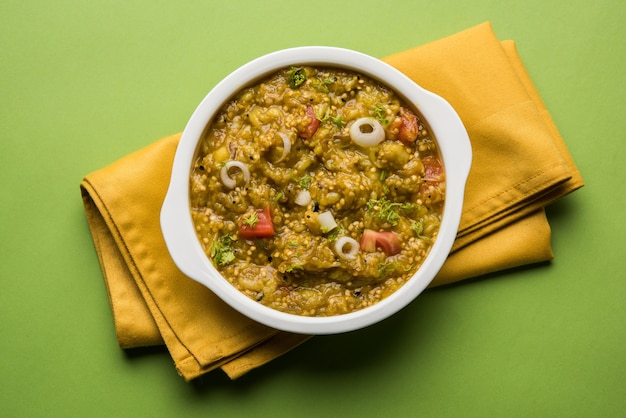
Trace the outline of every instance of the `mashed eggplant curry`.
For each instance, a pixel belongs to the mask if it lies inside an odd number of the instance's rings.
[[[225,278],[243,293],[262,304],[281,311],[308,316],[326,316],[343,314],[373,305],[398,289],[417,271],[431,248],[439,230],[445,194],[444,172],[435,141],[422,117],[389,88],[363,75],[347,70],[304,66],[284,69],[242,91],[224,106],[208,127],[199,145],[190,177],[190,196],[191,212],[197,235],[207,255]]]

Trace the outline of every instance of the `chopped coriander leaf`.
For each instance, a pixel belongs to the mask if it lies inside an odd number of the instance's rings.
[[[289,273],[294,271],[295,270],[303,270],[303,266],[301,265],[296,265],[298,264],[294,265],[293,265],[287,268],[285,271]]]
[[[430,241],[430,238],[423,235],[424,225],[424,221],[425,220],[421,219],[418,221],[413,221],[411,224],[411,229],[416,233],[417,237],[421,239],[426,241]]]
[[[383,124],[387,124],[389,122],[387,118],[386,117],[386,110],[383,104],[378,104],[373,111],[376,118],[377,119]]]
[[[224,235],[218,240],[214,241],[211,247],[210,255],[215,263],[221,266],[227,265],[235,259],[235,254],[233,249],[232,244],[235,240],[232,236],[228,235]]]
[[[340,128],[341,128],[345,127],[346,123],[347,122],[344,122],[341,116],[333,117],[330,112],[330,108],[326,108],[324,114],[319,113],[321,114],[316,115],[317,118],[321,123],[325,123],[329,122]]]
[[[259,218],[256,212],[252,212],[249,216],[244,216],[243,220],[243,224],[253,229],[254,229],[258,222],[259,222]]]
[[[308,175],[306,175],[301,178],[296,180],[302,189],[308,190],[313,179],[313,177]]]
[[[380,182],[382,183],[383,191],[384,194],[388,193],[388,187],[385,181],[387,178],[387,171],[385,170],[381,170],[379,177]]]
[[[337,117],[335,118],[331,118],[331,122],[338,127],[341,128],[345,127],[346,123],[343,121],[341,117]]]
[[[413,221],[411,224],[411,229],[415,232],[418,237],[422,234],[424,227],[424,223],[423,219],[418,220],[420,221]]]
[[[385,196],[380,199],[372,199],[367,202],[367,210],[371,212],[375,212],[375,216],[383,222],[396,226],[400,219],[399,210],[409,211],[418,208],[418,205],[407,204],[389,201]]]

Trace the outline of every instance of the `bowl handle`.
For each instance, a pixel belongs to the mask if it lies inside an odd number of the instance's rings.
[[[177,178],[173,175],[161,209],[160,220],[162,233],[169,253],[177,267],[187,276],[196,280],[206,278],[211,267],[210,262],[206,256],[195,234],[191,215],[186,205],[179,205],[181,201],[188,201],[186,177],[181,187]]]

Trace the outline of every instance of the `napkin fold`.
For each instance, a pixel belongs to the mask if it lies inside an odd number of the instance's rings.
[[[582,186],[583,181],[550,115],[528,75],[512,41],[500,42],[487,22],[441,40],[384,58],[423,87],[445,98],[458,112],[469,133],[474,157],[468,181],[460,228],[452,252],[431,286],[437,286],[515,267],[547,261],[553,258],[550,242],[550,229],[543,207]],[[88,223],[105,280],[119,343],[124,348],[166,344],[179,373],[188,381],[220,367],[232,379],[268,362],[307,340],[310,336],[277,331],[253,321],[233,310],[206,288],[183,275],[169,257],[160,229],[159,212],[168,186],[174,153],[181,134],[164,138],[85,177],[80,186]]]

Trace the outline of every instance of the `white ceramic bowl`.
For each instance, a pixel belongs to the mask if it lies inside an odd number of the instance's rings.
[[[171,257],[184,274],[206,286],[229,305],[251,319],[280,330],[308,334],[328,334],[352,331],[378,322],[397,312],[416,298],[429,284],[441,268],[450,251],[459,226],[466,182],[471,163],[471,148],[467,132],[455,111],[444,99],[422,88],[396,69],[377,59],[355,51],[332,47],[311,46],[282,50],[257,58],[234,71],[214,87],[197,107],[184,130],[176,152],[170,184],[161,212],[161,227]],[[326,317],[306,317],[274,310],[248,298],[221,276],[203,251],[194,231],[189,204],[189,177],[198,142],[216,112],[242,88],[282,68],[298,65],[314,65],[340,67],[361,72],[387,85],[419,110],[427,121],[438,143],[446,174],[446,198],[442,222],[438,236],[423,265],[405,285],[382,301],[370,307],[348,314]]]

